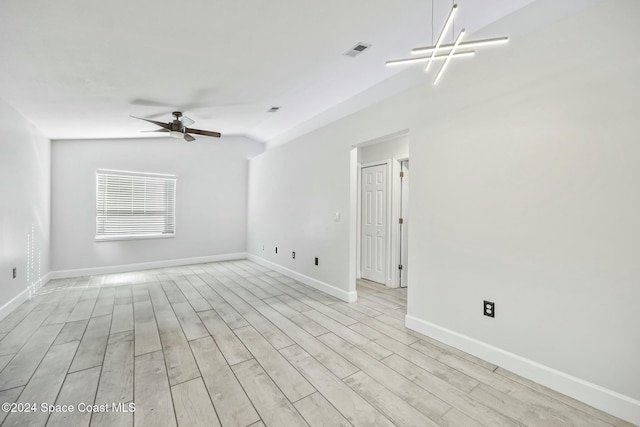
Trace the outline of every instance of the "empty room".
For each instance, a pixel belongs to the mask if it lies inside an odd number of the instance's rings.
[[[328,1],[290,0],[82,1],[2,0],[0,10],[0,427],[19,426],[580,426],[640,426],[640,44],[640,2],[632,0],[378,0]]]

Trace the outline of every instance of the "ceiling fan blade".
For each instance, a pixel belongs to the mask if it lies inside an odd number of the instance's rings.
[[[171,105],[161,102],[151,100],[143,99],[135,99],[131,101],[132,106],[133,105],[146,106],[157,107],[161,107],[168,108],[172,107]]]
[[[182,116],[181,120],[184,126],[186,127],[191,125],[195,123],[195,121],[188,117],[184,116]]]
[[[140,132],[170,132],[169,129],[160,129],[156,130],[152,130],[142,131]]]
[[[152,123],[163,128],[167,129],[169,128],[169,124],[161,122],[143,118],[132,116],[130,116],[130,117],[138,119]]]
[[[168,112],[179,110],[177,111],[189,111],[194,109],[198,109],[207,108],[209,104],[201,102],[191,102],[186,104],[182,103],[174,104],[144,99],[135,99],[130,102],[130,104],[139,106],[154,107],[161,107],[165,109],[172,109]]]
[[[187,133],[184,133],[184,138],[187,142],[191,142],[195,140],[196,139]]]
[[[167,110],[166,110],[159,113],[149,114],[147,114],[147,118],[150,119],[154,119],[160,117],[166,117],[171,115],[171,111]]]
[[[189,128],[184,130],[186,132],[207,136],[216,137],[220,137],[221,135],[220,133],[216,132],[200,130],[196,129]]]

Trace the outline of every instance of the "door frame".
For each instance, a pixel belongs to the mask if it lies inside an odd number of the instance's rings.
[[[401,262],[400,253],[401,230],[398,221],[401,210],[401,181],[399,176],[402,161],[409,160],[409,154],[400,154],[387,160],[364,163],[357,162],[357,184],[355,204],[356,208],[355,229],[356,233],[355,264],[355,279],[362,278],[361,258],[362,254],[362,226],[361,222],[362,208],[362,184],[361,180],[363,168],[385,164],[387,168],[387,221],[386,228],[387,238],[385,250],[385,259],[387,270],[384,284],[391,288],[397,288],[401,286],[400,276],[398,266]],[[355,148],[356,154],[357,159],[357,148]]]
[[[386,236],[385,240],[384,257],[386,266],[385,279],[385,285],[389,287],[392,280],[391,269],[391,265],[389,261],[391,246],[390,242],[392,229],[391,222],[391,215],[392,211],[391,206],[391,192],[392,188],[390,176],[392,168],[391,160],[385,160],[381,161],[375,161],[362,164],[358,163],[358,178],[357,195],[358,199],[357,206],[357,247],[356,251],[357,255],[357,278],[362,278],[362,187],[362,169],[374,166],[385,165],[386,167],[387,192],[385,212],[387,220],[385,226],[385,230]]]
[[[350,194],[349,235],[349,250],[348,289],[351,294],[355,295],[354,301],[357,300],[356,278],[361,278],[360,270],[361,252],[360,202],[361,196],[360,189],[361,169],[358,160],[358,149],[361,147],[390,140],[410,133],[409,129],[407,128],[402,130],[390,133],[380,137],[362,141],[351,146],[349,157],[350,170],[349,177]],[[405,156],[398,156],[409,158],[408,154]]]
[[[391,210],[392,218],[396,221],[390,221],[392,225],[391,256],[391,264],[393,268],[393,278],[391,287],[396,288],[401,287],[400,271],[398,267],[402,263],[401,254],[401,240],[402,236],[401,229],[398,219],[400,218],[402,199],[400,172],[402,169],[402,162],[409,159],[409,154],[404,154],[393,157],[391,162],[393,170],[393,187],[391,205]]]

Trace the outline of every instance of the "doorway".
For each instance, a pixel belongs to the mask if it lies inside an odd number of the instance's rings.
[[[409,139],[406,131],[353,146],[351,153],[351,201],[356,215],[352,215],[351,230],[352,235],[350,274],[354,291],[356,279],[363,279],[378,283],[390,288],[406,287],[408,283],[407,278],[408,197]]]

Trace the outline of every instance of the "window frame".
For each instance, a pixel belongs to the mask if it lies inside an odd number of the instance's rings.
[[[99,242],[154,239],[171,238],[176,237],[176,209],[177,175],[144,172],[103,169],[96,169],[95,174],[95,184],[96,188],[95,205],[95,230],[94,241]],[[99,234],[100,208],[100,176],[110,175],[121,178],[137,178],[151,181],[154,180],[160,180],[164,181],[164,186],[169,185],[171,193],[169,201],[166,195],[163,201],[164,206],[169,208],[170,216],[172,219],[172,227],[165,227],[165,229],[172,228],[172,233],[134,234]],[[102,199],[104,205],[104,193]],[[134,181],[132,179],[132,186]]]

